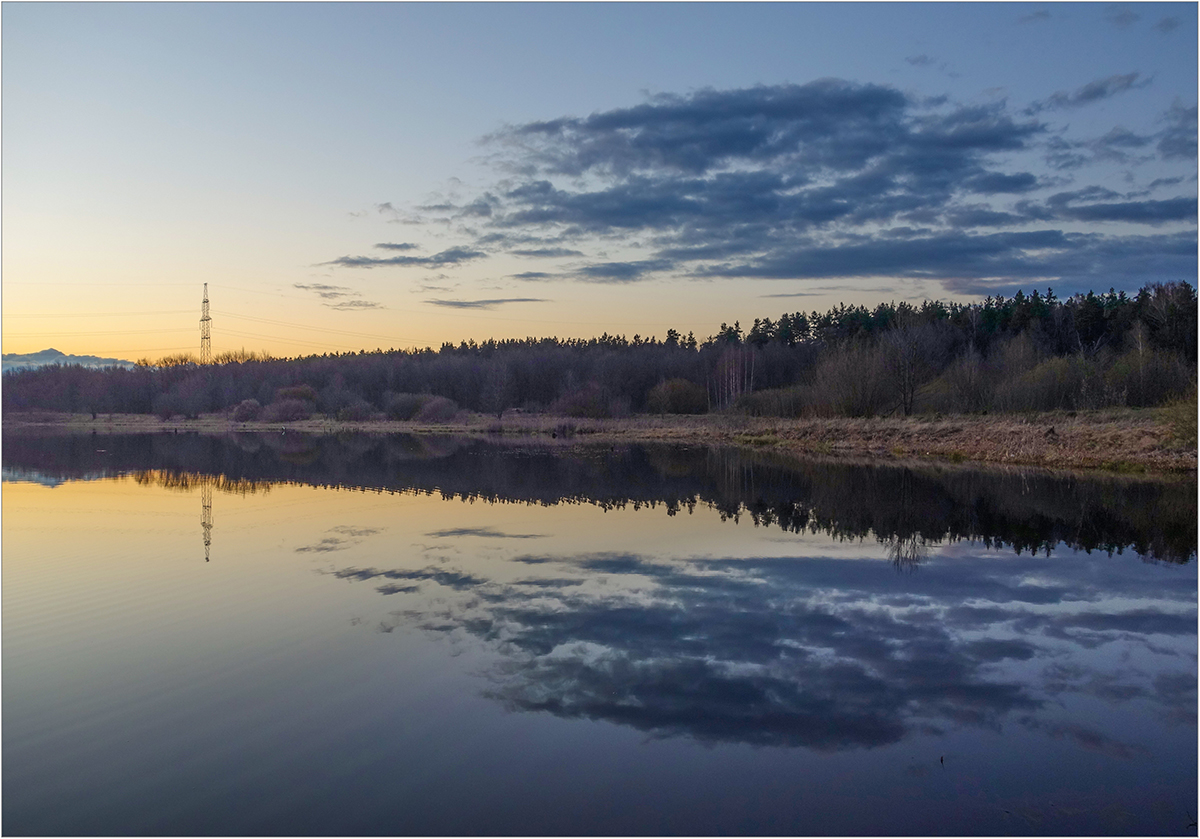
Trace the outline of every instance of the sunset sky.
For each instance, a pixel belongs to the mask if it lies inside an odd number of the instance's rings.
[[[839,304],[925,299],[968,300],[1050,286],[1059,296],[1197,277],[1197,4],[1069,4],[390,4],[5,3],[2,8],[3,352],[45,350],[131,359],[198,350],[202,285],[208,282],[214,352],[243,348],[284,356],[525,336],[662,335],[671,327],[703,339],[727,322]]]

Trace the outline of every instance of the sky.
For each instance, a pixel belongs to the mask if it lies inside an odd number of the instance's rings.
[[[244,349],[284,356],[524,337],[664,336],[670,327],[703,340],[726,323],[839,305],[932,299],[968,301],[1050,287],[1059,296],[1197,278],[1197,5],[1193,3],[702,3],[4,3],[0,9],[0,149],[2,156],[2,317],[4,353],[58,350],[130,360],[199,351],[201,299],[207,282],[214,353]]]

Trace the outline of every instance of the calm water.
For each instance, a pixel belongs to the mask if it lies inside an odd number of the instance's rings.
[[[193,436],[3,437],[3,830],[5,834],[1023,834],[1196,834],[1197,583],[1195,483],[944,468],[795,463],[697,448],[520,449],[476,441],[403,437],[310,438],[291,434],[221,438]]]

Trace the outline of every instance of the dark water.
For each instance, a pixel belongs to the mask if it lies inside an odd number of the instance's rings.
[[[1196,834],[1197,583],[1196,482],[781,460],[726,451],[661,447],[522,448],[454,438],[282,436],[3,436],[3,830],[5,834]]]

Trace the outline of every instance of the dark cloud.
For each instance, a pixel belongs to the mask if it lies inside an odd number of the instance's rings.
[[[324,303],[325,307],[341,310],[370,309],[379,309],[386,308],[381,304],[375,302],[358,299],[360,293],[343,286],[315,283],[311,284],[293,283],[294,287],[298,289],[312,292],[328,302]]]
[[[366,537],[379,533],[381,529],[373,528],[358,528],[350,526],[336,526],[327,531],[338,535],[324,537],[319,542],[309,545],[295,548],[295,552],[307,553],[308,552],[323,553],[343,550],[358,544]]]
[[[499,298],[500,299],[464,300],[431,299],[424,301],[431,305],[449,308],[472,309],[481,309],[490,310],[502,305],[513,303],[548,302],[545,298]]]
[[[325,299],[337,299],[358,294],[347,287],[327,284],[314,283],[310,284],[294,283],[293,287],[301,290],[310,291]]]
[[[1181,21],[1175,17],[1164,17],[1152,27],[1165,34],[1172,31],[1181,25]]]
[[[433,531],[425,535],[438,538],[456,538],[465,536],[489,538],[523,539],[544,538],[544,534],[518,534],[506,533],[491,527],[481,527],[477,528],[458,528]]]
[[[335,571],[332,575],[338,578],[359,581],[364,581],[376,579],[402,580],[422,582],[431,581],[445,587],[456,590],[468,590],[486,582],[483,578],[464,572],[438,568],[428,568],[413,570],[387,570],[348,568]],[[404,590],[415,590],[415,586],[405,589],[398,588],[385,593],[394,593]]]
[[[1062,217],[1086,221],[1114,221],[1131,222],[1154,225],[1177,221],[1195,221],[1197,213],[1197,201],[1193,198],[1179,198],[1166,200],[1132,201],[1065,207],[1060,211]]]
[[[295,548],[295,552],[305,553],[310,552],[323,553],[344,550],[354,545],[356,541],[335,537],[326,537],[316,543]]]
[[[668,260],[645,260],[630,262],[613,262],[597,263],[578,269],[577,276],[588,281],[602,283],[622,283],[638,281],[651,273],[665,271],[673,267],[674,263]]]
[[[1044,730],[1051,738],[1058,739],[1068,738],[1079,746],[1089,751],[1124,760],[1151,756],[1150,750],[1142,746],[1123,742],[1083,726],[1072,724],[1047,725],[1034,723],[1029,723],[1027,727]]]
[[[997,172],[986,172],[964,179],[963,184],[966,188],[978,193],[985,194],[1021,193],[1035,189],[1039,185],[1037,177],[1031,173],[1025,172],[1010,175]]]
[[[1130,27],[1140,19],[1140,16],[1127,8],[1118,6],[1110,9],[1106,14],[1106,18],[1116,27],[1122,29],[1126,29]]]
[[[1102,79],[1093,81],[1071,92],[1059,91],[1044,100],[1036,102],[1027,109],[1027,113],[1034,114],[1044,110],[1051,110],[1075,108],[1108,98],[1127,91],[1144,87],[1150,84],[1150,79],[1142,79],[1138,72],[1112,76]]]
[[[650,170],[664,170],[699,175],[735,161],[765,162],[803,153],[809,162],[844,167],[864,164],[869,155],[884,150],[889,139],[901,131],[907,99],[899,90],[878,85],[860,85],[834,79],[824,79],[804,85],[763,86],[731,91],[702,90],[690,95],[661,94],[642,105],[594,114],[585,118],[566,118],[517,126],[493,136],[495,140],[520,144],[523,164],[550,173],[577,175],[590,171],[619,174]],[[854,143],[837,142],[853,137]]]
[[[382,531],[378,528],[358,528],[350,526],[337,526],[331,529],[332,531],[354,537],[360,537],[374,535]]]
[[[514,255],[539,258],[553,258],[579,256],[583,255],[582,251],[566,248],[538,248],[534,249],[518,249],[510,251]]]
[[[1087,188],[1079,173],[1095,163],[1135,166],[1150,160],[1195,161],[1196,109],[1177,103],[1154,134],[1119,126],[1094,139],[1074,139],[1042,118],[1143,88],[1151,81],[1134,71],[1056,93],[1021,111],[1001,98],[986,104],[956,104],[945,97],[919,98],[891,87],[838,80],[653,96],[636,106],[507,127],[487,138],[508,177],[475,199],[428,205],[427,210],[471,220],[461,231],[468,243],[433,256],[344,257],[331,263],[348,267],[458,265],[500,250],[531,259],[574,258],[578,261],[556,271],[535,270],[511,275],[519,280],[633,283],[660,276],[802,279],[890,276],[939,280],[949,289],[1013,286],[1031,281],[1053,283],[1056,289],[1090,275],[1090,287],[1137,285],[1195,275],[1195,198],[1181,189],[1148,202],[1145,191],[1055,204],[1044,193],[1069,183]],[[1059,175],[1040,174],[1012,162],[1040,154]],[[1174,225],[1163,237],[1135,230]],[[613,256],[588,260],[584,254],[608,250]],[[919,67],[934,59],[913,55],[909,62]]]
[[[377,243],[374,247],[381,249],[403,251],[407,251],[419,249],[418,245],[411,243]]]
[[[340,310],[384,309],[387,308],[378,302],[361,300],[348,300],[324,305],[330,308]]]
[[[355,257],[346,256],[320,264],[356,268],[369,268],[385,266],[420,267],[439,267],[459,264],[484,257],[487,253],[464,247],[454,247],[428,257],[408,256],[401,256],[380,258],[359,256]]]
[[[1177,100],[1161,119],[1168,126],[1161,134],[1157,149],[1164,158],[1194,161],[1197,156],[1197,106],[1186,107]]]

